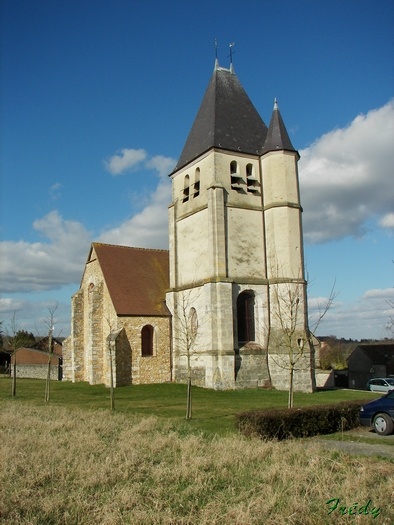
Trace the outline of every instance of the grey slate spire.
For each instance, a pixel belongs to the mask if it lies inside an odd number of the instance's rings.
[[[268,130],[264,144],[261,153],[263,155],[271,151],[282,150],[292,151],[296,151],[292,145],[278,107],[277,100],[275,99],[273,112]]]
[[[267,132],[267,128],[236,76],[231,70],[221,68],[216,61],[214,71],[198,112],[174,172],[178,170],[208,150],[215,148],[250,154],[259,155],[262,143],[264,144]]]

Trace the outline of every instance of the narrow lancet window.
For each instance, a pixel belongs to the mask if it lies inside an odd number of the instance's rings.
[[[195,198],[199,196],[200,192],[200,168],[196,168],[195,172],[194,187],[193,198]]]
[[[146,325],[142,328],[141,333],[141,352],[142,356],[152,356],[153,354],[153,338],[154,330],[152,326],[150,325]]]
[[[255,329],[254,310],[255,302],[253,294],[250,292],[242,292],[237,299],[237,317],[238,339],[239,346],[242,346],[248,342],[255,341]]]
[[[186,175],[184,179],[184,185],[182,202],[186,202],[189,200],[190,184],[190,179],[189,175]]]

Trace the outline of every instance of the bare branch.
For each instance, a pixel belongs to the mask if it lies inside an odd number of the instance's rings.
[[[321,309],[321,306],[322,305],[318,304],[318,317],[312,328],[310,330],[312,334],[316,333],[317,329],[325,316],[329,310],[331,308],[334,301],[339,294],[339,292],[335,292],[336,278],[335,278],[331,289],[330,294],[325,304],[323,309]]]

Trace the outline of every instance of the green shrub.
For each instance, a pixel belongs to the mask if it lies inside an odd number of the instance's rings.
[[[333,405],[325,405],[297,408],[278,409],[259,411],[243,412],[236,415],[236,425],[241,433],[246,436],[259,436],[266,439],[276,439],[281,440],[293,437],[307,437],[319,434],[325,434],[334,433],[342,429],[348,430],[359,426],[359,410],[361,406],[369,402],[371,400],[356,400],[343,402]]]

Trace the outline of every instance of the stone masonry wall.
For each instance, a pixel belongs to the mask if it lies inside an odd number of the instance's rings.
[[[161,383],[171,381],[171,352],[170,329],[170,317],[124,317],[120,319],[126,331],[127,341],[123,340],[123,345],[128,345],[131,350],[131,380],[133,384]],[[151,325],[154,329],[153,356],[142,356],[141,341],[141,331],[144,325]],[[122,349],[123,354],[125,355],[125,349]]]
[[[30,364],[26,364],[18,365],[17,363],[17,367],[16,378],[23,378],[46,379],[47,377],[47,365]],[[59,365],[51,365],[50,370],[50,380],[59,380]],[[11,377],[13,377],[13,367],[11,367]]]
[[[83,290],[79,290],[72,298],[71,303],[71,334],[63,343],[63,380],[75,382],[84,380],[84,295]]]
[[[115,346],[116,358],[116,386],[124,386],[128,385],[132,383],[132,352],[128,338],[126,333],[124,329],[123,329],[116,340]]]
[[[290,382],[289,374],[290,372],[288,362],[284,357],[283,354],[269,354],[268,358],[270,374],[273,387],[278,390],[288,390]],[[310,363],[310,355],[307,351],[302,358],[298,362],[295,368],[294,375],[294,391],[307,392],[313,392],[314,386]]]

